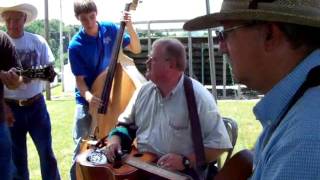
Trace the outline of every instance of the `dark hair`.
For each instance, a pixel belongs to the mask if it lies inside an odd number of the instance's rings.
[[[77,17],[82,13],[84,13],[97,12],[97,8],[95,2],[92,0],[77,0],[75,1],[74,2],[74,12],[76,17]]]
[[[306,46],[312,49],[315,49],[320,48],[320,28],[319,28],[308,26],[299,25],[286,23],[278,23],[278,26],[280,30],[284,33],[287,39],[292,45],[294,49],[296,49],[302,46]]]
[[[172,38],[159,38],[161,39],[157,39],[153,44],[153,48],[154,47],[159,45],[164,46],[164,57],[165,55],[168,59],[172,58],[176,59],[176,65],[177,69],[182,70],[180,71],[185,71],[186,67],[186,54],[185,47],[179,40]]]

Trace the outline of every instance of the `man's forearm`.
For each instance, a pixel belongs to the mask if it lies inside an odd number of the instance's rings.
[[[89,92],[91,95],[91,93],[88,87],[85,82],[83,77],[81,76],[77,76],[76,79],[76,84],[77,88],[80,92],[80,95],[86,99],[86,94],[87,96]]]
[[[141,46],[139,38],[132,24],[130,24],[127,26],[127,30],[130,36],[131,40],[130,44],[128,48],[131,52],[137,54],[141,52]]]

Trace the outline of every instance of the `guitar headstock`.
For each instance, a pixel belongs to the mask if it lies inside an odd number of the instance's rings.
[[[53,66],[52,65],[42,68],[34,68],[22,70],[20,71],[20,75],[26,77],[33,79],[40,79],[45,80],[51,82],[53,82],[55,77],[57,74],[54,70]]]

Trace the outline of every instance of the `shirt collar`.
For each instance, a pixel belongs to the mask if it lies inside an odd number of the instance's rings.
[[[276,123],[279,119],[290,100],[304,81],[309,71],[314,67],[320,64],[320,50],[318,49],[309,54],[292,72],[291,72],[284,78],[279,82],[264,96],[261,101],[257,103],[253,110],[256,117],[261,123],[263,127],[270,124]]]
[[[177,91],[183,87],[184,78],[184,74],[182,74],[179,81],[178,82],[175,88],[174,87],[170,94],[171,95],[175,94]]]
[[[177,84],[171,91],[166,98],[168,98],[173,95],[183,87],[184,75],[183,73],[180,78],[180,79]],[[160,92],[160,91],[158,87],[152,82],[153,84],[153,89],[154,87],[159,94]]]

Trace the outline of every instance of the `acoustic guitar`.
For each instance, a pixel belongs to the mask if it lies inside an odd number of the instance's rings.
[[[155,155],[151,153],[140,153],[134,148],[132,148],[131,152],[121,158],[120,162],[114,164],[108,163],[107,159],[102,150],[100,149],[92,150],[94,149],[89,149],[77,156],[77,162],[81,162],[82,167],[81,169],[83,176],[85,180],[103,179],[114,180],[136,180],[154,178],[159,179],[182,180],[187,180],[192,178],[179,172],[175,172],[165,169],[158,167],[154,162],[158,159]]]
[[[252,175],[253,165],[253,155],[251,151],[246,149],[237,153],[226,162],[225,163],[223,167],[218,173],[215,177],[214,180],[246,180]]]

